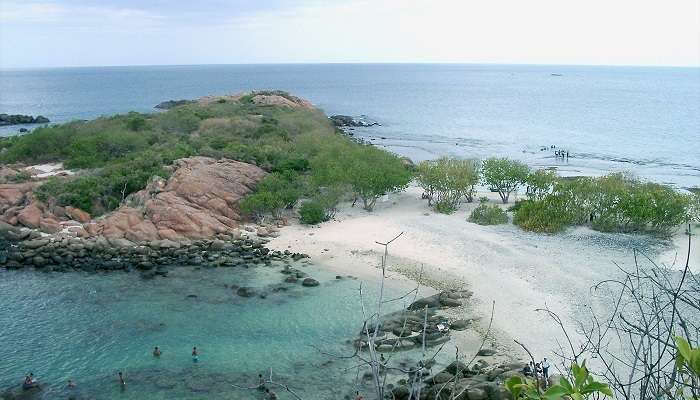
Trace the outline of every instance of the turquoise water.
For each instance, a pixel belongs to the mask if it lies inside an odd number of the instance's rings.
[[[311,288],[288,284],[289,290],[269,294],[266,298],[241,298],[226,284],[262,288],[277,285],[285,278],[278,267],[205,269],[177,268],[165,279],[143,280],[136,274],[121,273],[89,275],[80,273],[44,273],[29,271],[0,271],[0,390],[20,384],[26,372],[33,372],[39,381],[49,385],[42,399],[62,398],[67,379],[74,379],[82,396],[100,399],[253,399],[260,398],[260,392],[235,389],[232,384],[247,386],[257,384],[257,374],[272,368],[275,380],[289,385],[306,399],[340,398],[364,386],[356,386],[355,373],[344,371],[353,361],[341,361],[323,354],[317,349],[336,354],[350,354],[353,348],[346,341],[359,331],[362,319],[358,290],[360,281],[348,278],[337,280],[334,275],[312,266],[299,267],[322,282],[319,287]],[[127,382],[126,390],[121,391],[116,378],[117,371],[124,371]],[[199,348],[200,362],[193,364],[190,354],[193,345]],[[368,283],[364,289],[370,297],[378,292],[376,283]],[[159,346],[164,353],[159,360],[150,355],[154,346]],[[401,293],[406,287],[388,287],[388,294]],[[394,303],[389,309],[402,306]]]
[[[328,113],[365,114],[381,123],[381,127],[355,130],[356,135],[417,160],[448,154],[467,157],[506,156],[522,159],[534,166],[557,166],[564,175],[598,174],[610,171],[631,171],[642,177],[683,187],[700,185],[700,72],[700,68],[670,68],[577,66],[379,64],[319,64],[315,65],[236,65],[70,68],[15,70],[0,70],[0,113],[42,114],[57,122],[131,111],[150,112],[160,101],[265,88],[284,89],[309,99]],[[550,145],[569,150],[571,157],[566,162],[555,159],[552,151],[539,151],[540,147]],[[20,127],[0,128],[0,135],[15,134]]]

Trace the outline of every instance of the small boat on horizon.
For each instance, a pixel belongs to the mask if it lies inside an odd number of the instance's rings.
[[[549,75],[554,76],[563,76],[562,74],[556,73],[552,73]]]

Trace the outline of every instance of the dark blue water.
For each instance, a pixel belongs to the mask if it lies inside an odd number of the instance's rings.
[[[0,112],[44,115],[57,122],[131,111],[149,112],[160,101],[267,88],[284,89],[310,100],[328,113],[365,114],[381,122],[382,127],[355,131],[357,135],[369,139],[378,145],[419,160],[445,154],[472,157],[503,155],[522,159],[534,166],[556,166],[564,175],[599,174],[611,171],[630,171],[642,177],[682,187],[700,185],[700,72],[699,68],[654,68],[632,67],[467,65],[395,65],[330,64],[326,65],[255,65],[120,67],[15,70],[0,70]],[[570,151],[569,161],[558,161],[550,150],[540,152],[540,147],[552,144]],[[19,127],[0,129],[0,135],[13,134]]]

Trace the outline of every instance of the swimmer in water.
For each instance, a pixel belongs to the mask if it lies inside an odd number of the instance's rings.
[[[156,357],[160,357],[161,353],[162,355],[161,351],[158,346],[156,346],[153,351],[153,356]]]
[[[259,381],[258,389],[260,390],[264,390],[265,388],[265,384],[266,382],[262,374],[260,374],[258,375]]]
[[[278,400],[278,397],[275,392],[271,391],[269,388],[265,390],[268,395],[269,400]]]
[[[75,383],[72,379],[69,379],[67,384],[67,388],[70,389],[75,389],[77,385]]]
[[[121,371],[119,371],[118,374],[118,380],[120,387],[121,385],[122,390],[124,389],[126,384],[125,380]]]
[[[194,363],[198,362],[198,351],[196,346],[194,346],[192,352],[192,359]]]

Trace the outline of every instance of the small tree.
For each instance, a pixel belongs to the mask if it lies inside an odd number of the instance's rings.
[[[529,169],[527,165],[521,162],[504,158],[489,158],[483,162],[483,176],[484,182],[488,185],[491,190],[498,192],[504,204],[508,203],[509,196],[514,191],[522,184],[526,182],[529,174]]]
[[[368,211],[372,211],[377,199],[384,194],[405,189],[412,179],[412,175],[399,158],[383,150],[368,146],[364,146],[348,154],[346,176],[355,193],[363,202],[363,208]]]
[[[534,200],[540,200],[548,194],[552,193],[557,182],[558,178],[553,171],[540,169],[529,174],[526,181],[527,187],[527,197]]]
[[[468,202],[473,200],[474,187],[479,181],[479,162],[475,160],[462,160],[445,157],[432,161],[424,161],[419,164],[416,170],[416,179],[424,190],[430,206],[434,204],[436,211],[447,213],[453,212],[458,208],[460,197],[465,196]]]

